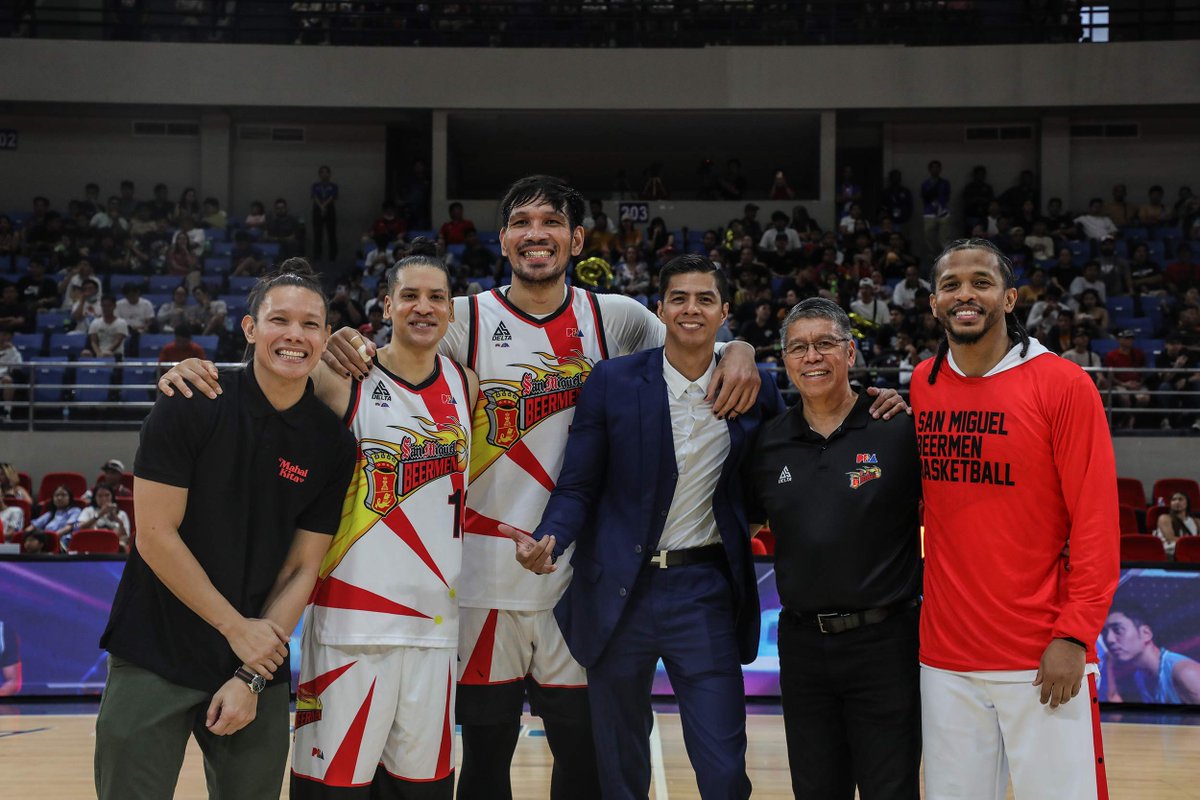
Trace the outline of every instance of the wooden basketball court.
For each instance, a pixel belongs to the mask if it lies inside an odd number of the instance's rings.
[[[94,714],[73,715],[43,714],[38,706],[10,706],[0,720],[0,796],[9,800],[78,800],[94,796],[92,769]],[[1138,722],[1108,722],[1103,725],[1110,794],[1116,800],[1185,800],[1200,796],[1200,725],[1145,724]],[[781,717],[774,714],[754,714],[749,719],[749,770],[756,798],[771,800],[791,797]],[[660,712],[653,749],[655,767],[650,796],[656,800],[691,800],[699,797],[683,743],[678,714]],[[513,773],[514,797],[529,800],[548,798],[550,754],[538,719],[527,717],[514,762]],[[204,800],[207,796],[199,750],[192,742],[175,797],[181,800]]]

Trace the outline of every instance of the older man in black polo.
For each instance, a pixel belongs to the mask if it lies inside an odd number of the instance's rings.
[[[776,579],[783,608],[779,623],[780,683],[793,790],[797,797],[850,800],[858,786],[862,800],[915,800],[919,797],[920,723],[918,648],[920,471],[912,417],[874,419],[869,412],[870,399],[853,391],[847,375],[857,350],[846,312],[828,300],[813,297],[794,306],[782,324],[785,369],[802,398],[789,412],[763,425],[748,463],[749,519],[769,523],[776,537]]]

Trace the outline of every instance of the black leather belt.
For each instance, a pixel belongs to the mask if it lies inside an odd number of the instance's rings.
[[[720,544],[713,544],[707,546],[674,550],[661,550],[653,552],[649,560],[649,564],[660,569],[706,563],[718,562],[725,559],[724,547]]]
[[[898,613],[918,606],[921,602],[915,598],[883,607],[853,612],[801,613],[784,608],[782,612],[798,623],[816,627],[824,634],[837,634],[865,626],[879,623]]]

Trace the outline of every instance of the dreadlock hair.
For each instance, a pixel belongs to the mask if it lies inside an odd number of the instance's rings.
[[[931,280],[935,294],[940,267],[950,254],[961,251],[974,250],[984,250],[994,257],[1006,290],[1015,288],[1016,282],[1015,272],[1011,262],[991,241],[981,238],[965,238],[950,243],[934,261],[931,273]],[[1010,341],[1021,345],[1020,355],[1023,359],[1027,354],[1031,343],[1029,334],[1013,312],[1006,312],[1005,317],[1006,330]],[[943,335],[938,347],[928,380],[931,385],[935,383],[938,373],[949,351],[948,335]]]
[[[313,292],[321,299],[324,311],[328,314],[329,301],[319,278],[307,260],[299,257],[293,257],[284,261],[275,272],[262,276],[251,289],[248,295],[247,314],[256,320],[263,301],[271,289],[286,286],[296,286]],[[253,359],[255,345],[248,343],[242,360],[248,362]]]
[[[401,270],[411,266],[423,266],[438,269],[446,275],[448,288],[453,284],[446,263],[437,257],[437,248],[436,243],[424,237],[416,237],[409,245],[406,256],[398,260],[386,273],[387,292],[390,296],[394,292]]]

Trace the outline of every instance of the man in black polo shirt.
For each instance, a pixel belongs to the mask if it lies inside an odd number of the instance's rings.
[[[97,722],[95,776],[100,800],[171,798],[189,736],[194,734],[204,754],[210,796],[254,800],[279,796],[288,748],[288,635],[299,619],[340,516],[355,457],[355,439],[332,412],[316,399],[307,376],[319,363],[328,334],[325,299],[313,275],[295,271],[303,262],[255,287],[242,328],[255,353],[245,370],[221,376],[221,394],[214,400],[161,396],[143,426],[134,472],[139,535],[124,572],[101,645],[111,653],[109,675]]]
[[[921,752],[918,641],[920,471],[913,423],[907,415],[888,421],[871,418],[869,397],[853,392],[847,373],[856,356],[847,313],[831,301],[814,297],[797,304],[783,321],[783,354],[786,371],[802,400],[787,413],[764,424],[747,463],[748,518],[770,524],[776,540],[776,580],[783,607],[778,628],[781,694],[793,789],[796,796],[845,800],[853,799],[856,783],[863,800],[919,798],[918,768]]]

